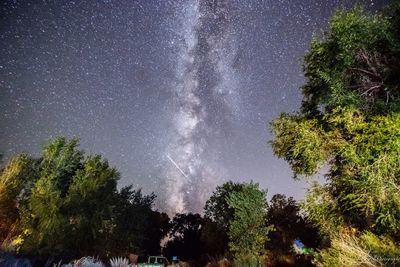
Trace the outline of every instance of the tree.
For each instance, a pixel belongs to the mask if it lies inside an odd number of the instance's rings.
[[[227,196],[227,202],[230,208],[234,210],[233,220],[230,223],[228,236],[230,240],[229,244],[229,248],[234,256],[236,265],[241,266],[256,266],[262,260],[265,253],[264,245],[267,240],[267,235],[271,228],[271,227],[265,225],[267,213],[266,191],[260,190],[258,184],[251,183],[247,184],[243,184],[241,191],[233,192]]]
[[[30,195],[28,199],[27,208],[20,212],[24,215],[22,219],[21,233],[15,240],[21,253],[40,255],[63,255],[67,257],[77,256],[77,254],[91,254],[95,252],[99,255],[106,252],[100,250],[111,225],[112,211],[116,190],[116,185],[120,174],[113,168],[109,167],[108,163],[99,156],[85,156],[82,151],[77,150],[78,141],[74,139],[69,141],[60,137],[49,143],[44,147],[43,156],[40,160],[36,174],[38,178],[34,184]]]
[[[228,248],[228,234],[230,222],[233,220],[234,214],[234,209],[230,207],[227,201],[227,197],[233,192],[238,192],[242,190],[244,186],[244,184],[229,181],[220,186],[217,187],[211,196],[206,202],[204,209],[205,224],[203,228],[202,239],[207,245],[206,248],[208,254],[212,256],[220,256],[224,254]]]
[[[201,236],[201,240],[204,244],[203,249],[204,254],[208,256],[208,258],[219,258],[223,256],[226,256],[228,248],[228,232],[222,228],[216,223],[207,218],[204,218],[204,223],[202,229]]]
[[[321,250],[315,261],[317,265],[322,267],[341,266],[398,266],[398,255],[400,255],[400,247],[391,238],[383,236],[378,236],[368,231],[356,235],[346,229],[332,236],[331,245],[329,248]]]
[[[170,221],[169,216],[165,213],[157,211],[151,212],[147,222],[146,221],[146,226],[144,233],[146,237],[145,241],[143,244],[143,249],[147,254],[154,255],[160,255],[162,250],[160,244],[167,235],[170,228]],[[141,216],[138,213],[137,216]]]
[[[33,184],[37,179],[37,175],[35,175],[36,166],[36,162],[26,155],[23,154],[11,160],[1,172],[0,177],[0,245],[9,246],[12,239],[18,230],[20,219],[20,215],[19,210],[27,206],[27,196],[30,194]]]
[[[137,190],[132,190],[132,186],[128,186],[121,189],[117,196],[114,214],[114,218],[113,222],[115,226],[111,239],[109,243],[111,253],[117,255],[132,253],[139,254],[148,254],[157,255],[161,253],[160,243],[161,239],[166,235],[169,228],[169,218],[165,213],[161,213],[151,210],[156,196],[153,194],[147,195],[143,195],[141,189]]]
[[[273,225],[274,229],[268,233],[269,240],[267,243],[267,249],[273,251],[278,254],[289,254],[293,252],[293,244],[296,239],[300,239],[305,246],[316,248],[319,244],[321,242],[319,234],[317,229],[303,217],[300,214],[300,208],[296,202],[292,197],[287,198],[285,195],[279,194],[275,194],[271,199],[267,214],[267,225]]]
[[[70,140],[60,137],[48,143],[43,147],[42,158],[35,159],[23,154],[10,161],[0,174],[0,241],[7,247],[13,246],[18,254],[32,255],[44,258],[48,256],[61,257],[65,260],[85,255],[105,256],[131,252],[160,254],[160,242],[167,232],[169,224],[168,216],[152,209],[153,202],[155,198],[155,194],[143,195],[141,190],[134,190],[129,186],[117,191],[117,182],[119,178],[119,174],[115,168],[110,167],[107,161],[98,155],[88,155],[77,149],[79,142],[75,139]]]
[[[275,194],[271,199],[267,215],[267,219],[268,223],[274,226],[274,230],[270,232],[268,236],[270,240],[266,247],[272,250],[278,251],[283,254],[291,252],[293,245],[293,241],[297,238],[298,232],[297,225],[302,218],[298,215],[299,209],[295,202],[291,196],[288,200],[284,195],[279,194]]]
[[[203,244],[201,240],[201,236],[204,219],[198,214],[187,213],[189,214],[178,214],[172,219],[171,224],[171,228],[169,233],[170,241],[168,241],[163,252],[166,256],[171,257],[175,255],[177,256],[182,260],[186,261],[191,260],[191,261],[198,260],[202,254],[203,248]]]
[[[398,243],[400,236],[400,196],[398,188],[400,180],[400,167],[398,159],[400,152],[399,140],[400,124],[400,40],[398,18],[400,14],[399,4],[395,3],[390,10],[390,15],[379,14],[371,15],[360,9],[337,13],[331,20],[331,29],[321,38],[317,38],[312,41],[310,52],[305,57],[304,71],[307,81],[302,89],[304,97],[300,113],[294,114],[283,114],[271,123],[275,138],[272,143],[275,154],[288,161],[296,177],[302,175],[309,176],[315,174],[322,165],[328,167],[327,185],[316,185],[311,188],[304,205],[309,217],[315,221],[324,232],[334,238],[345,226],[357,231],[350,231],[356,233],[370,232],[379,236],[389,236]]]
[[[78,141],[74,139],[69,141],[60,137],[44,145],[42,158],[34,159],[25,155],[18,156],[10,162],[2,172],[0,180],[0,205],[1,213],[6,219],[1,229],[2,233],[8,232],[7,240],[16,248],[19,253],[39,256],[58,255],[72,256],[76,254],[98,252],[101,244],[110,227],[113,203],[116,192],[116,183],[119,177],[118,172],[99,156],[85,156],[82,151],[77,150]]]

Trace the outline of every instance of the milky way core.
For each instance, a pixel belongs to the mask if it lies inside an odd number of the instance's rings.
[[[210,189],[214,189],[222,174],[222,170],[216,166],[215,162],[219,162],[218,154],[218,146],[211,145],[213,140],[223,137],[228,125],[227,117],[233,113],[229,102],[236,89],[231,82],[235,80],[232,69],[235,47],[230,45],[235,43],[229,33],[232,13],[228,1],[210,2],[203,1],[199,2],[194,1],[184,7],[184,15],[181,22],[182,28],[182,34],[181,57],[176,69],[177,83],[174,89],[173,104],[175,108],[173,120],[176,134],[167,149],[166,153],[171,154],[179,166],[169,166],[166,170],[168,196],[168,209],[177,212],[187,211],[187,205],[193,210],[200,210],[210,194]],[[184,168],[185,176],[179,168]]]

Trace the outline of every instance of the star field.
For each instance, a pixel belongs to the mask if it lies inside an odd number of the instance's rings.
[[[298,109],[301,99],[299,88],[304,81],[301,64],[313,34],[327,29],[329,18],[335,9],[352,7],[356,2],[371,10],[377,10],[388,1],[312,0],[243,1],[200,0],[152,1],[144,0],[62,1],[5,0],[0,5],[0,151],[4,153],[6,159],[24,151],[37,155],[43,142],[58,135],[80,138],[82,149],[104,155],[121,173],[120,186],[131,184],[158,195],[157,207],[170,212],[201,211],[205,201],[216,186],[228,180],[239,181],[254,180],[269,190],[269,196],[279,192],[301,199],[306,184],[292,180],[291,172],[286,163],[275,158],[267,142],[271,139],[268,123],[282,112],[290,112]]]

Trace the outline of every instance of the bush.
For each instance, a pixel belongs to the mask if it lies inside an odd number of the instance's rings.
[[[393,242],[389,237],[383,236],[378,236],[370,232],[368,232],[357,234],[354,229],[344,229],[338,234],[331,239],[331,247],[320,251],[317,256],[316,261],[317,265],[322,267],[341,266],[386,266],[400,263],[400,247]]]

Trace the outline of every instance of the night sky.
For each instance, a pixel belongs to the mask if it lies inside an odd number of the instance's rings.
[[[315,0],[268,0],[262,1],[182,0],[168,1],[130,0],[76,1],[2,0],[0,6],[0,151],[5,154],[4,160],[24,151],[37,156],[44,142],[59,135],[80,138],[81,149],[102,155],[121,172],[120,186],[131,184],[147,193],[154,191],[158,195],[157,208],[170,212],[201,211],[207,198],[217,185],[229,180],[259,182],[262,188],[268,188],[269,197],[279,192],[301,200],[307,183],[294,181],[287,163],[275,157],[268,142],[272,137],[268,123],[282,112],[292,112],[298,110],[301,100],[300,87],[304,82],[301,60],[309,47],[312,35],[328,28],[328,20],[334,10],[340,7],[348,8],[358,3],[371,10],[379,9],[385,1]]]

